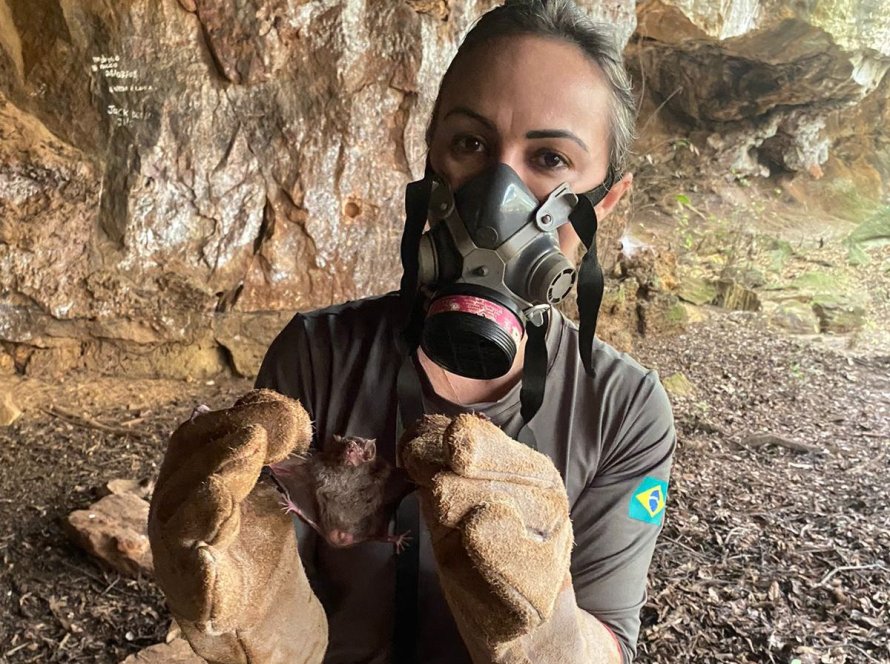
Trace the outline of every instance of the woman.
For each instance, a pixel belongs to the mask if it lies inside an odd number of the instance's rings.
[[[308,586],[287,520],[276,514],[274,492],[256,480],[259,467],[309,443],[306,413],[267,392],[253,394],[230,410],[195,417],[174,433],[158,484],[149,525],[159,582],[194,649],[213,662],[384,662],[395,661],[446,662],[630,662],[634,654],[647,572],[662,518],[675,436],[670,407],[656,375],[597,340],[587,367],[579,358],[579,331],[554,313],[543,338],[547,353],[545,401],[526,423],[520,410],[527,334],[504,375],[489,379],[461,377],[430,358],[428,345],[406,354],[403,331],[405,299],[392,294],[296,316],[270,347],[256,384],[300,400],[315,426],[315,441],[322,446],[334,433],[376,438],[379,453],[392,461],[406,406],[400,400],[405,375],[416,381],[416,411],[444,415],[422,421],[405,447],[403,462],[421,489],[425,517],[413,561],[375,542],[337,550],[300,533],[300,553],[313,587]],[[596,215],[607,216],[631,184],[631,175],[609,179],[623,169],[635,115],[618,49],[568,0],[521,0],[490,11],[472,29],[444,77],[428,133],[429,171],[452,193],[500,168],[542,202],[566,182],[573,192],[597,192]],[[567,222],[558,229],[563,254],[574,256],[580,239]],[[528,423],[538,451],[517,442]],[[492,422],[462,415],[480,412]]]

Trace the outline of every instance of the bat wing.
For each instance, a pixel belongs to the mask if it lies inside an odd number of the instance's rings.
[[[293,463],[282,469],[278,464],[270,467],[271,474],[275,483],[292,505],[292,511],[310,526],[318,531],[318,508],[315,496],[315,483],[306,463]]]

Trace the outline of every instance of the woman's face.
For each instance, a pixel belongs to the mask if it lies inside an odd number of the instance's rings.
[[[562,182],[568,182],[575,193],[587,191],[601,184],[607,174],[609,151],[608,131],[610,96],[603,73],[577,46],[557,40],[533,36],[514,36],[494,40],[478,47],[457,63],[442,91],[436,122],[431,136],[430,161],[433,169],[454,190],[487,168],[500,162],[511,166],[540,202]],[[561,240],[574,244],[577,238],[561,232]]]

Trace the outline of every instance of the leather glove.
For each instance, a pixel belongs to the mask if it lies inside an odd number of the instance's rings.
[[[494,424],[476,415],[466,414],[452,419],[441,415],[423,416],[401,441],[401,461],[419,487],[422,509],[430,533],[442,588],[463,638],[475,662],[559,664],[621,661],[614,639],[602,624],[576,606],[569,568],[573,537],[568,500],[561,476],[549,458],[508,437]]]
[[[195,652],[210,662],[247,664],[320,663],[327,645],[328,632],[325,613],[311,589],[299,558],[292,520],[281,511],[277,489],[264,482],[257,483],[262,466],[308,450],[312,433],[310,419],[300,404],[271,390],[253,390],[225,410],[196,414],[173,433],[156,484],[149,517],[149,533],[157,581],[166,596],[168,605]]]

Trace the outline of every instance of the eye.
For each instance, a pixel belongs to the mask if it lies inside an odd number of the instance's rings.
[[[542,150],[535,154],[534,159],[535,165],[544,170],[559,170],[563,168],[567,168],[571,166],[570,162],[564,156],[557,152],[550,150]]]
[[[461,154],[467,154],[484,153],[486,150],[486,146],[483,140],[477,136],[466,134],[459,134],[452,139],[451,145],[453,152]]]

